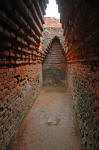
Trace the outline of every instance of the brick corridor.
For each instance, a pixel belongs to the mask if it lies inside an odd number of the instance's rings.
[[[12,145],[10,149],[11,150],[81,150],[80,142],[79,137],[77,131],[75,127],[75,124],[73,119],[72,108],[68,94],[66,94],[65,89],[62,87],[46,87],[45,89],[44,87],[40,94],[31,110],[27,116],[24,120],[21,126],[17,136],[14,143]]]

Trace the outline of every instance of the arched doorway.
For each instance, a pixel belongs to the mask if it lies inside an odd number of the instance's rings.
[[[62,46],[60,42],[60,40],[56,35],[52,40],[49,47],[48,52],[48,54],[47,54],[45,59],[43,63],[43,85],[55,85],[53,86],[60,85],[65,85],[65,66],[66,68],[64,53],[63,55],[63,50]]]

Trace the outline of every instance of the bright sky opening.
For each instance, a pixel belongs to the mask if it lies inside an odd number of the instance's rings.
[[[54,17],[58,19],[60,19],[60,14],[58,12],[58,5],[57,5],[55,0],[49,0],[49,4],[47,4],[46,14],[45,17]]]

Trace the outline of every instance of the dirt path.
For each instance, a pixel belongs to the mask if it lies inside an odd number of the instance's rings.
[[[79,137],[78,137],[73,118],[72,111],[71,112],[72,109],[69,98],[68,97],[65,91],[66,91],[64,88],[60,87],[45,87],[40,94],[31,110],[27,116],[24,120],[19,131],[15,141],[12,146],[11,149],[12,150],[81,150],[80,145]]]

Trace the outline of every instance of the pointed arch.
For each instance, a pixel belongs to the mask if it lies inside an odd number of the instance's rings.
[[[56,41],[60,44],[63,55],[65,56],[65,51],[60,39],[57,35],[53,37],[50,42],[47,46],[45,50],[44,49],[45,53],[45,57],[46,59],[47,54],[49,53],[52,46],[55,41]],[[44,59],[44,60],[45,60],[45,59]]]

